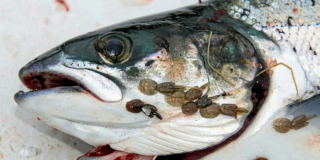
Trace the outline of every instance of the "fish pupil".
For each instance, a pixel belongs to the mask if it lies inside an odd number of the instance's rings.
[[[109,55],[107,55],[111,57],[110,58],[114,60],[120,55],[121,55],[124,49],[123,42],[122,44],[119,40],[115,39],[111,39],[113,40],[108,41],[105,47],[105,49]]]

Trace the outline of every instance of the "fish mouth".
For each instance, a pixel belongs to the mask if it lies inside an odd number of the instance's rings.
[[[35,90],[35,91],[45,89],[53,88],[63,86],[77,86],[77,85],[81,87],[82,85],[75,79],[71,77],[64,75],[60,73],[48,72],[41,72],[39,73],[35,72],[31,72],[27,75],[23,75],[21,76],[23,84],[32,91]]]
[[[51,57],[49,62],[45,60],[43,61],[36,61],[32,63],[28,64],[19,71],[19,77],[23,84],[33,92],[36,92],[42,90],[46,90],[59,87],[69,87],[78,86],[91,95],[97,99],[103,102],[119,102],[122,98],[122,92],[119,85],[116,83],[112,77],[90,69],[80,68],[72,68],[63,64],[61,54]],[[22,95],[20,91],[20,96]]]
[[[104,101],[98,96],[86,87],[78,80],[75,78],[68,75],[62,74],[64,73],[59,73],[51,71],[41,71],[39,72],[31,71],[28,73],[24,73],[24,74],[20,76],[21,80],[25,86],[29,89],[34,92],[36,91],[54,88],[61,87],[66,87],[77,86],[81,88],[91,94],[91,95],[99,100]]]

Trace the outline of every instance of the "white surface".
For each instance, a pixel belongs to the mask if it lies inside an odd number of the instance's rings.
[[[34,117],[17,106],[13,99],[13,94],[20,90],[27,90],[22,84],[18,77],[18,72],[21,67],[34,58],[44,52],[69,39],[79,35],[102,27],[129,19],[176,8],[190,4],[197,3],[197,0],[149,0],[121,0],[117,1],[111,0],[97,0],[93,1],[75,0],[68,0],[66,1],[70,8],[70,12],[66,12],[64,8],[56,3],[52,0],[0,0],[0,52],[0,112],[0,159],[74,159],[93,148],[80,140],[63,133],[39,121]]]

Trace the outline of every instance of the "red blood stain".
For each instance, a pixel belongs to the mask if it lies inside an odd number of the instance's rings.
[[[160,57],[161,56],[157,56],[158,60]]]
[[[112,153],[116,152],[116,151],[112,149],[109,145],[104,145],[106,146],[100,146],[96,148],[92,151],[87,152],[86,154],[76,159],[78,160],[82,158],[83,157],[100,157],[112,154]],[[153,156],[144,156],[136,154],[127,153],[127,155],[123,155],[119,157],[114,158],[114,160],[125,160],[142,159],[149,160],[153,159]]]
[[[292,8],[294,9],[292,10],[294,14],[298,14],[299,12],[300,11],[296,8]]]
[[[289,5],[289,3],[286,3],[286,5]]]
[[[201,18],[198,22],[209,21],[216,21],[220,19],[223,15],[227,13],[227,11],[223,9],[220,10],[216,13],[214,18],[211,19],[206,17]]]
[[[199,22],[208,21],[209,21],[209,18],[204,17],[200,19]]]
[[[55,2],[63,6],[67,12],[71,9],[69,7],[68,4],[64,1],[66,0],[55,0]]]
[[[255,65],[257,68],[261,68],[262,67],[260,63],[256,63]]]
[[[213,21],[216,21],[220,19],[221,17],[222,16],[227,13],[227,11],[223,9],[222,9],[218,11],[213,19]]]
[[[275,59],[269,58],[265,60],[265,63],[267,67],[270,67],[276,64],[277,64],[277,60]]]
[[[112,153],[114,150],[109,147],[111,146],[107,145],[104,145],[106,146],[100,146],[96,148],[92,151],[87,152],[87,153],[82,156],[77,159],[80,159],[82,157],[94,157],[106,155]]]
[[[41,121],[41,119],[37,117],[37,120]]]

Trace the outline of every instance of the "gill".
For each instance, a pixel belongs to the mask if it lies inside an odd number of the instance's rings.
[[[289,66],[286,64],[281,62],[276,64],[275,64],[266,68],[258,73],[255,77],[256,78],[263,73],[271,69],[280,65],[282,65],[289,69],[291,71],[291,75],[294,83],[297,95],[298,101],[299,99],[299,104],[301,111],[301,115],[300,115],[292,120],[292,123],[289,119],[285,118],[279,118],[274,121],[273,126],[273,127],[277,132],[281,133],[285,133],[289,131],[290,129],[294,129],[296,130],[304,127],[308,124],[307,121],[315,117],[317,117],[317,115],[312,115],[308,116],[308,117],[304,115],[303,107],[301,103],[301,98],[299,94],[299,90],[296,81],[293,69]],[[231,85],[233,86],[235,85],[231,82],[218,71],[212,67],[210,63],[209,62],[209,54],[210,44],[212,36],[212,32],[211,30],[208,42],[207,58],[207,62],[210,68],[211,69],[220,76],[227,82]],[[285,130],[285,132],[281,132],[281,130]],[[295,125],[299,126],[300,127],[295,127]],[[282,122],[285,121],[286,123]],[[210,82],[207,83],[210,84]]]

